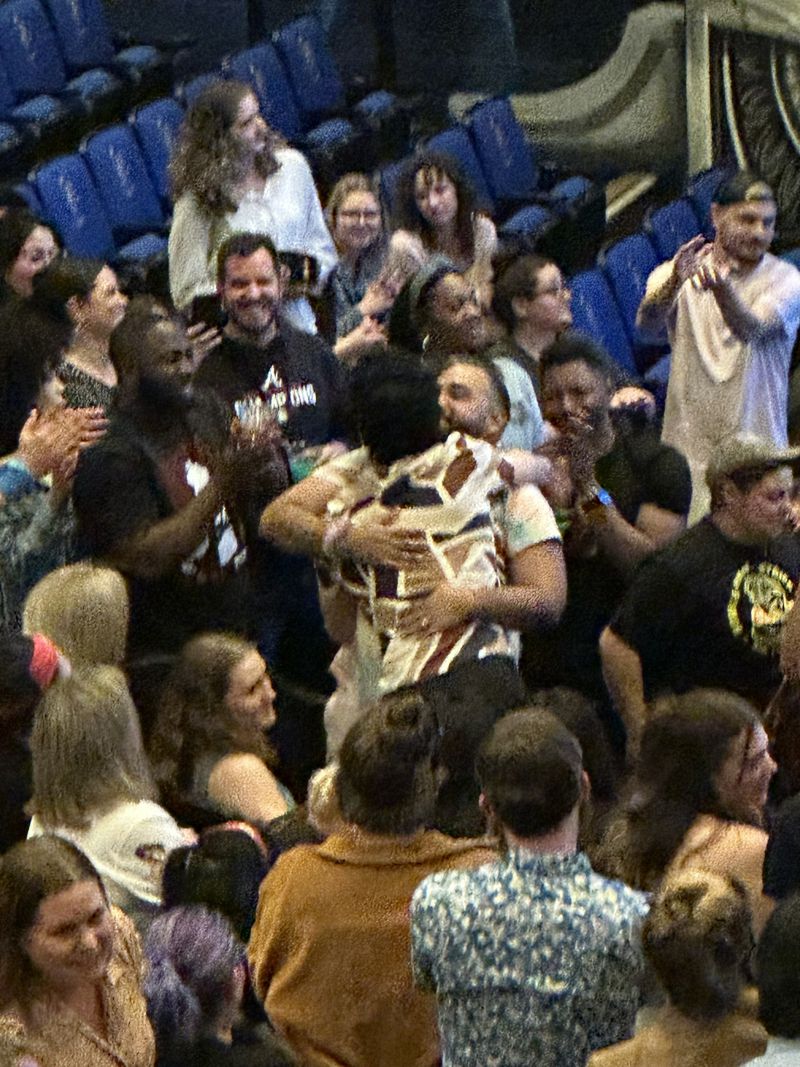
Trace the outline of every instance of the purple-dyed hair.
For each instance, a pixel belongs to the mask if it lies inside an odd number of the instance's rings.
[[[229,1000],[233,970],[245,961],[244,949],[224,916],[200,906],[175,908],[157,917],[149,927],[144,948],[149,965],[144,985],[150,1019],[160,1044],[165,1041],[193,1041],[202,1031],[213,1030],[221,1010]]]

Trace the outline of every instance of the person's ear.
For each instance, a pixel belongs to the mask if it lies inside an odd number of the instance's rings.
[[[290,283],[291,273],[289,266],[285,264],[281,264],[279,270],[279,287],[280,295],[283,296],[287,290]]]
[[[715,232],[715,234],[718,228],[718,223],[721,218],[724,211],[725,210],[723,206],[715,203],[712,203],[710,207],[710,217]]]
[[[511,306],[515,319],[524,319],[526,316],[528,308],[528,298],[524,296],[517,296],[511,299]]]
[[[78,326],[81,315],[81,310],[82,302],[77,295],[72,295],[67,301],[65,306],[70,319],[74,325]]]
[[[580,803],[584,803],[590,799],[592,791],[590,778],[586,770],[582,770],[581,774],[580,797]]]

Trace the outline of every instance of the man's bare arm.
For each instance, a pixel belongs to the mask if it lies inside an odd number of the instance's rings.
[[[612,702],[619,713],[625,725],[628,737],[628,754],[635,754],[638,750],[640,738],[646,715],[642,666],[639,654],[610,628],[606,627],[600,637],[599,645],[603,674]]]
[[[407,633],[430,634],[450,629],[476,619],[490,621],[515,630],[530,630],[557,624],[566,604],[566,571],[560,541],[550,540],[535,544],[521,551],[511,562],[508,585],[486,588],[473,588],[450,582],[441,583],[427,596],[412,604],[403,615],[401,630]]]
[[[671,271],[661,271],[658,277],[651,280],[637,313],[636,328],[649,335],[658,335],[664,332],[669,314],[679,291],[684,282],[696,272],[702,260],[710,254],[713,246],[707,242],[703,235],[698,235],[680,247],[672,261]]]
[[[155,579],[175,569],[207,536],[222,501],[220,492],[212,479],[201,492],[175,514],[139,531],[115,547],[108,557],[109,561],[127,573],[143,579]]]

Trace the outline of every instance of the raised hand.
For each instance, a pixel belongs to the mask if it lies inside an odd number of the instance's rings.
[[[193,369],[196,370],[208,354],[222,342],[222,332],[215,326],[209,327],[205,322],[198,322],[189,327],[186,332],[191,344]]]
[[[707,241],[703,235],[697,235],[679,248],[673,260],[673,268],[675,275],[681,283],[697,274],[704,262],[713,250],[713,243]]]

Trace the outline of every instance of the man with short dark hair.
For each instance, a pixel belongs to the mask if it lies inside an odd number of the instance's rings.
[[[577,851],[580,804],[589,791],[579,744],[551,713],[539,709],[512,712],[497,723],[480,750],[477,766],[482,789],[481,804],[505,846],[504,859],[473,871],[440,873],[427,878],[414,893],[411,910],[413,972],[418,985],[437,994],[444,1067],[469,1067],[491,1064],[501,1067],[557,1067],[583,1063],[591,1051],[628,1037],[633,1031],[643,969],[639,933],[647,907],[644,896],[594,873],[586,857]]]
[[[275,419],[286,440],[296,480],[300,479],[322,458],[332,441],[345,437],[346,380],[341,366],[326,342],[289,324],[280,316],[287,277],[274,246],[265,234],[235,234],[223,243],[218,254],[218,285],[221,303],[228,316],[221,344],[207,356],[195,375],[194,384],[197,390],[210,390],[234,409],[241,403],[254,406]],[[248,555],[257,623],[256,640],[271,669],[289,675],[307,691],[321,696],[329,690],[328,666],[334,651],[324,631],[318,602],[316,579],[308,560],[281,551],[258,537],[256,516],[248,528]],[[321,700],[300,698],[291,715],[280,715],[276,732],[284,762],[298,768],[292,784],[304,790],[306,777],[322,757]]]
[[[457,271],[453,265],[439,256],[419,272],[409,285],[409,303],[411,316],[426,352],[447,357],[465,354],[495,368],[500,373],[510,401],[509,410],[501,441],[502,447],[512,447],[530,450],[540,443],[544,435],[544,427],[530,367],[508,355],[502,347],[490,348],[492,339],[486,316],[478,300],[474,286],[466,275]]]
[[[222,514],[223,504],[232,498],[236,480],[233,451],[228,447],[228,421],[212,408],[196,402],[188,391],[192,365],[190,343],[183,325],[153,298],[136,297],[111,337],[110,352],[118,377],[118,398],[106,436],[79,458],[72,494],[84,551],[117,567],[129,581],[131,593],[130,650],[143,653],[176,651],[197,630],[226,627],[244,632],[249,619],[240,581],[230,586],[239,546]],[[208,473],[190,466],[199,446],[204,448]],[[206,483],[195,492],[190,480],[196,475]]]
[[[433,714],[418,693],[398,691],[368,710],[349,732],[340,752],[337,791],[346,826],[319,845],[296,848],[282,856],[264,881],[249,947],[254,989],[275,1026],[309,1067],[341,1064],[350,1067],[434,1067],[440,1061],[434,999],[414,990],[411,978],[408,909],[412,893],[423,877],[435,871],[475,866],[494,857],[484,842],[452,840],[427,828],[434,810],[438,780],[438,730]]]
[[[600,633],[613,614],[638,563],[683,532],[690,499],[690,479],[686,461],[677,451],[662,443],[645,407],[613,408],[610,358],[600,346],[580,334],[567,332],[541,355],[542,412],[559,436],[545,448],[553,457],[558,476],[548,493],[559,517],[564,534],[568,594],[566,610],[557,628],[528,635],[524,642],[523,672],[530,689],[568,684],[607,705],[597,644]],[[621,729],[607,707],[614,744],[622,746]]]
[[[639,328],[653,334],[668,333],[672,354],[662,438],[685,454],[692,472],[693,496],[690,521],[695,521],[708,511],[709,499],[703,472],[716,444],[735,434],[755,435],[781,449],[787,445],[788,380],[791,356],[800,318],[800,275],[794,266],[768,253],[776,228],[776,200],[772,189],[756,175],[742,170],[720,184],[710,211],[716,234],[711,244],[700,234],[682,246],[671,260],[659,266],[651,275],[638,315]]]
[[[228,317],[221,344],[207,356],[194,376],[195,387],[211,390],[231,405],[249,395],[259,397],[282,426],[288,441],[314,446],[324,445],[343,434],[342,417],[344,382],[342,370],[329,346],[320,337],[302,332],[280,318],[287,278],[274,245],[266,235],[236,234],[224,241],[218,254],[218,290],[221,304]]]
[[[701,687],[725,688],[746,697],[763,709],[781,682],[778,655],[784,623],[795,602],[800,566],[800,546],[791,522],[789,496],[792,480],[790,468],[800,466],[800,449],[782,451],[755,437],[738,436],[721,443],[711,455],[706,474],[711,500],[711,514],[641,566],[599,644],[609,692],[627,727],[629,744],[635,750],[646,713],[646,704],[662,693],[680,693]]]

